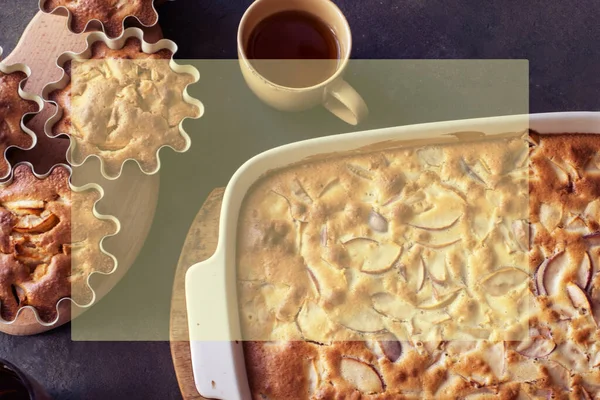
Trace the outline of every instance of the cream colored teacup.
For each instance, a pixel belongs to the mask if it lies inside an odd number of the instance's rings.
[[[338,7],[331,0],[256,0],[248,9],[244,15],[239,26],[237,41],[239,62],[243,76],[252,91],[263,101],[274,108],[284,111],[303,111],[321,104],[334,114],[349,124],[356,125],[368,115],[368,109],[362,97],[342,78],[349,61],[352,44],[352,39],[349,24]],[[262,21],[273,14],[284,11],[304,11],[316,16],[326,23],[332,29],[338,40],[340,57],[337,63],[337,67],[328,78],[319,83],[306,87],[283,86],[267,79],[258,72],[252,60],[247,59],[246,48],[251,34],[256,26]],[[273,60],[281,63],[279,73],[285,73],[286,60]]]

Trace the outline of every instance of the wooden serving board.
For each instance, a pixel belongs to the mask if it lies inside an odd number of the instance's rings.
[[[96,276],[92,279],[97,301],[110,291],[132,265],[141,249],[151,227],[158,199],[159,175],[148,176],[144,174],[135,163],[126,163],[122,176],[113,182],[101,177],[98,160],[92,159],[91,163],[87,163],[81,168],[91,172],[84,175],[104,188],[105,195],[97,208],[100,213],[112,215],[120,220],[121,230],[115,237],[105,240],[105,249],[117,257],[118,265],[114,273],[106,276]],[[32,73],[23,90],[41,96],[42,89],[46,84],[59,80],[63,72],[56,64],[57,57],[66,51],[80,52],[86,49],[88,32],[77,36],[67,29],[67,17],[38,13],[31,21],[13,52],[2,61],[8,64],[24,63],[31,69]],[[66,153],[68,146],[68,139],[49,139],[44,132],[44,123],[56,110],[51,104],[46,103],[42,112],[28,121],[27,126],[36,133],[38,140],[36,147],[29,151],[16,150],[8,155],[12,162],[30,161],[38,174],[44,174],[56,163],[66,163]],[[69,303],[63,302],[66,306],[60,310],[62,318],[54,325],[48,327],[38,324],[32,312],[26,309],[12,325],[0,324],[0,331],[17,335],[30,335],[56,328],[86,310],[74,306],[71,314]],[[145,41],[156,42],[163,36],[159,26],[145,29]]]
[[[194,264],[205,260],[212,256],[217,246],[221,205],[225,188],[217,188],[212,191],[196,216],[188,232],[176,270],[174,281],[171,307],[170,330],[171,352],[178,382],[184,400],[190,400],[205,399],[198,392],[195,386],[191,360],[185,292],[185,276],[188,269]]]

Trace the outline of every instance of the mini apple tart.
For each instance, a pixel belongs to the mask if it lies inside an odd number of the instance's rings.
[[[6,152],[9,147],[17,147],[26,150],[33,148],[36,142],[36,135],[25,126],[25,119],[34,113],[37,113],[42,107],[42,101],[37,97],[26,93],[22,90],[22,86],[29,74],[29,69],[21,65],[14,65],[8,66],[0,62],[0,179],[4,179],[8,177],[11,171],[10,165],[6,158]],[[0,57],[3,51],[0,47]]]
[[[143,172],[149,174],[156,173],[160,166],[158,151],[164,147],[170,147],[178,152],[186,151],[190,145],[190,139],[181,126],[186,118],[198,118],[202,112],[202,104],[187,95],[187,86],[198,80],[198,72],[191,67],[180,67],[172,61],[174,46],[173,42],[162,41],[152,46],[140,40],[141,30],[129,29],[119,41],[94,40],[87,51],[77,56],[62,58],[65,74],[60,82],[47,87],[47,97],[58,105],[60,111],[51,121],[51,137],[66,133],[72,140],[67,160],[75,166],[81,165],[88,157],[93,156],[100,158],[104,175],[111,180],[120,175],[124,161],[134,160],[139,164]]]
[[[106,237],[115,234],[118,224],[113,218],[100,215],[93,209],[102,192],[89,188],[76,189],[69,185],[70,172],[67,167],[57,166],[45,177],[36,177],[29,164],[20,164],[14,170],[12,181],[0,188],[0,319],[4,321],[12,321],[17,318],[19,311],[25,307],[33,308],[39,321],[47,324],[58,319],[57,305],[61,300],[69,298],[79,305],[85,305],[93,300],[93,292],[88,284],[88,278],[93,272],[111,273],[116,264],[114,258],[102,249],[102,240]]]
[[[96,21],[100,22],[104,31],[108,37],[113,38],[120,36],[123,32],[126,18],[136,18],[143,26],[148,27],[155,25],[158,21],[158,15],[153,4],[155,0],[80,0],[76,1],[68,0],[40,0],[40,8],[43,12],[50,13],[61,12],[66,13],[69,19],[68,22],[69,29],[73,32],[78,34],[84,32],[88,26],[92,21]]]

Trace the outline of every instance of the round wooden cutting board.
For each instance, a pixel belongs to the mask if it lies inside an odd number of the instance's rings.
[[[97,160],[93,159],[82,167],[86,172],[86,179],[101,186],[105,192],[104,198],[98,203],[97,208],[100,213],[116,216],[121,224],[121,230],[115,237],[105,239],[105,249],[116,257],[118,261],[117,269],[112,275],[94,277],[94,287],[97,301],[110,291],[132,265],[141,249],[151,227],[158,199],[159,175],[149,176],[143,173],[137,165],[130,162],[126,163],[122,176],[118,180],[110,181],[102,177]],[[24,91],[40,96],[44,85],[59,80],[63,72],[56,64],[57,57],[66,51],[80,52],[86,49],[86,33],[79,35],[68,32],[66,17],[46,14],[39,12],[31,21],[13,52],[2,61],[8,65],[20,63],[28,65],[32,72],[24,87]],[[50,104],[46,103],[43,111],[28,122],[27,126],[37,134],[38,142],[34,149],[29,151],[17,150],[8,154],[11,162],[30,161],[38,174],[44,174],[56,163],[66,163],[66,153],[68,146],[68,139],[49,139],[44,132],[44,124],[49,117],[54,114],[55,108]],[[61,311],[61,319],[54,325],[48,327],[38,324],[32,312],[28,310],[20,314],[18,319],[12,325],[0,324],[0,332],[18,335],[26,335],[35,334],[58,327],[86,310],[74,306],[72,314],[67,302],[63,302],[66,306]],[[145,41],[156,42],[163,36],[159,26],[145,29]]]
[[[212,191],[196,216],[188,232],[176,270],[174,281],[171,307],[170,330],[171,351],[177,378],[184,400],[206,399],[198,393],[195,385],[191,360],[185,292],[185,276],[188,269],[194,264],[206,260],[213,254],[217,247],[220,213],[225,188],[217,188]]]

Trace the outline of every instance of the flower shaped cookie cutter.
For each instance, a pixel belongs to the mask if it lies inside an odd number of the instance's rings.
[[[90,300],[84,304],[75,300],[72,295],[60,298],[55,305],[56,316],[51,320],[44,320],[40,315],[37,308],[31,305],[19,306],[12,320],[7,320],[0,316],[0,331],[10,332],[15,331],[19,332],[19,326],[25,326],[35,324],[39,325],[43,331],[62,324],[77,316],[96,302],[96,292],[89,281],[94,274],[107,275],[113,274],[118,269],[118,261],[115,256],[107,251],[104,246],[104,239],[117,235],[121,229],[121,222],[113,216],[102,214],[96,210],[96,206],[104,197],[104,189],[97,184],[91,183],[81,186],[75,186],[71,183],[72,171],[70,166],[63,164],[56,164],[46,174],[40,175],[35,172],[33,165],[27,162],[22,162],[15,165],[9,180],[1,184],[0,189],[8,187],[14,182],[14,171],[21,166],[26,167],[36,179],[43,180],[49,177],[58,168],[65,168],[68,172],[68,186],[71,191],[71,201],[74,193],[96,192],[97,197],[91,204],[91,209],[86,211],[91,211],[91,216],[102,223],[108,231],[108,224],[113,225],[112,232],[102,236],[98,242],[91,244],[92,250],[108,261],[106,263],[111,269],[103,270],[92,268],[84,279],[84,287],[89,294]],[[74,316],[69,305],[75,305],[78,309]],[[71,216],[70,226],[71,233],[75,221]],[[71,235],[71,248],[75,249],[76,244],[72,242],[74,237]],[[73,258],[73,250],[69,251],[71,263]],[[70,273],[73,274],[74,269],[72,264]],[[72,216],[73,210],[72,203],[70,209]],[[71,290],[74,284],[70,283]]]
[[[67,27],[71,33],[79,34],[93,30],[98,30],[104,32],[109,38],[117,38],[125,31],[125,22],[132,19],[143,27],[148,28],[157,24],[158,20],[158,14],[154,6],[154,0],[131,0],[119,1],[117,5],[99,4],[90,4],[89,0],[85,7],[80,7],[79,3],[85,3],[87,2],[75,2],[64,0],[39,0],[39,7],[42,12],[67,17]]]
[[[7,153],[9,149],[15,147],[24,150],[31,150],[36,146],[37,142],[36,134],[25,125],[26,121],[42,111],[44,104],[42,97],[25,92],[23,88],[27,80],[31,75],[31,71],[29,67],[24,64],[14,64],[8,65],[1,61],[2,53],[2,49],[0,46],[0,80],[4,76],[10,76],[14,74],[20,74],[25,76],[19,81],[17,87],[18,100],[22,103],[19,107],[31,108],[26,104],[34,102],[37,106],[37,110],[24,112],[20,117],[20,128],[23,134],[27,136],[31,139],[31,145],[27,147],[20,146],[15,144],[9,144],[4,148],[2,158],[0,162],[0,180],[5,180],[9,178],[12,172],[12,167],[7,157]],[[5,102],[3,94],[0,94],[0,132],[2,132],[2,126],[5,122],[4,118],[6,113],[15,108],[15,104],[2,104]]]
[[[204,114],[204,105],[188,93],[189,86],[199,81],[200,77],[199,71],[191,65],[181,65],[175,62],[173,57],[177,50],[176,44],[169,40],[163,39],[153,44],[143,41],[143,31],[137,28],[128,28],[119,39],[109,39],[104,33],[96,32],[90,34],[87,38],[87,49],[78,54],[70,52],[62,54],[57,61],[57,65],[64,71],[60,80],[49,84],[44,88],[42,94],[43,98],[57,107],[56,113],[48,120],[45,126],[45,134],[52,138],[64,135],[70,136],[70,146],[67,152],[67,161],[75,167],[81,166],[89,157],[97,157],[100,162],[102,175],[107,179],[112,180],[119,178],[123,171],[123,167],[126,162],[133,161],[137,163],[144,174],[151,175],[156,174],[160,169],[160,150],[165,147],[169,147],[175,151],[181,153],[185,152],[191,147],[191,139],[183,127],[184,122],[188,119],[198,119]],[[177,147],[167,142],[156,146],[156,150],[144,160],[144,153],[128,151],[135,156],[128,156],[119,161],[106,159],[112,150],[99,147],[87,155],[85,149],[88,144],[83,140],[76,139],[71,133],[63,130],[58,126],[66,113],[59,103],[58,99],[53,98],[54,94],[65,89],[75,81],[70,75],[71,67],[74,60],[83,70],[93,55],[94,45],[100,43],[104,45],[111,51],[118,51],[129,45],[129,39],[139,41],[141,45],[141,52],[150,56],[161,51],[170,51],[170,58],[158,61],[168,62],[169,73],[174,76],[188,76],[190,81],[182,85],[179,105],[187,107],[194,110],[193,115],[184,115],[176,124],[177,140],[181,139],[182,146]],[[121,61],[123,66],[125,62],[145,61],[147,59],[135,60],[126,60],[120,57],[101,59],[93,59],[98,62],[112,62]],[[127,144],[136,141],[147,148],[148,144],[139,138],[129,137]],[[91,108],[77,115],[87,115],[94,112]],[[138,118],[134,122],[142,124],[147,122],[145,118]],[[139,110],[144,107],[132,105],[130,110]],[[95,107],[93,102],[84,102],[85,106]],[[113,73],[114,63],[106,67]],[[71,103],[73,96],[69,93],[67,102]],[[147,81],[153,85],[154,75]],[[141,65],[140,69],[151,69]],[[123,119],[134,121],[128,117]],[[114,123],[118,127],[121,122]],[[163,133],[157,131],[157,136]],[[152,70],[148,74],[155,74]],[[81,85],[87,85],[86,81]],[[66,125],[71,126],[70,122]],[[139,82],[135,83],[140,86]]]

